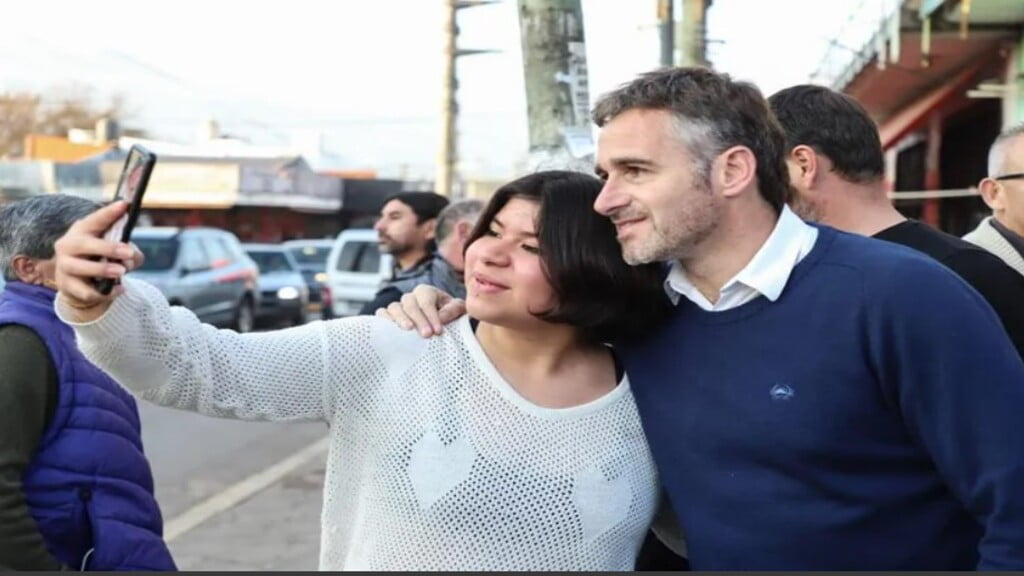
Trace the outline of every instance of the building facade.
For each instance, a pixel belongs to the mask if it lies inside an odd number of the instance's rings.
[[[959,236],[973,228],[989,211],[976,192],[976,185],[986,174],[987,148],[1002,129],[1024,120],[1024,0],[864,0],[832,45],[818,69],[817,80],[854,97],[865,106],[876,122],[886,154],[886,179],[897,207],[904,213]]]

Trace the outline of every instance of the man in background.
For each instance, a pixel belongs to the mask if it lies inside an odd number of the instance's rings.
[[[391,278],[384,284],[371,301],[364,305],[360,314],[372,314],[379,308],[400,298],[402,291],[395,286],[406,280],[428,273],[434,262],[436,224],[439,214],[448,204],[448,198],[431,192],[404,192],[389,197],[382,208],[381,215],[374,227],[378,235],[378,243],[381,252],[390,254],[394,258],[395,267]]]
[[[981,294],[995,310],[1019,352],[1024,357],[1024,277],[1016,273],[997,257],[970,243],[920,222],[906,218],[892,204],[884,184],[884,156],[876,126],[862,106],[849,96],[818,85],[797,85],[775,93],[768,100],[787,137],[787,163],[793,190],[790,205],[801,218],[838,229],[903,245],[927,254],[955,272]],[[1024,209],[1024,195],[1017,203]]]
[[[89,570],[172,571],[176,568],[162,536],[162,517],[154,496],[151,469],[142,448],[139,416],[134,398],[111,378],[87,361],[78,349],[72,329],[60,321],[54,312],[55,285],[54,244],[74,222],[98,209],[97,203],[71,195],[45,194],[0,208],[0,271],[8,284],[0,300],[0,541],[0,570]]]
[[[1003,132],[996,139],[989,150],[988,176],[979,183],[979,190],[984,201],[993,211],[993,215],[982,221],[976,229],[963,238],[987,250],[1001,259],[1019,274],[1024,276],[1024,124],[1019,124]]]

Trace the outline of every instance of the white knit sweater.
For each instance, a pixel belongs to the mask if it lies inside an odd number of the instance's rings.
[[[320,564],[322,570],[573,570],[606,571],[630,570],[658,504],[657,478],[627,379],[603,398],[567,410],[538,407],[517,394],[487,359],[465,318],[432,340],[398,329],[385,319],[361,317],[314,323],[285,331],[241,335],[205,325],[183,307],[170,308],[155,287],[128,278],[125,292],[102,318],[89,324],[73,325],[86,356],[128,388],[154,403],[218,417],[248,420],[324,420],[330,424],[330,445],[324,490]]]
[[[1000,258],[1019,273],[1024,275],[1024,257],[1017,250],[992,224],[992,216],[984,219],[975,230],[965,235],[963,239],[984,248]]]

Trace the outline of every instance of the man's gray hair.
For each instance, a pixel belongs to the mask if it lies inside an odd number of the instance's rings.
[[[1004,144],[1010,140],[1024,136],[1024,122],[1012,126],[1002,131],[995,139],[990,147],[988,158],[988,177],[994,177],[999,176],[1004,169],[1005,162],[1006,158],[1003,152]]]
[[[74,222],[90,214],[102,206],[97,203],[81,197],[62,194],[43,194],[9,204],[0,208],[0,268],[6,281],[14,281],[19,280],[11,264],[15,256],[22,255],[36,259],[45,260],[54,257],[54,243],[61,238]]]
[[[481,200],[475,199],[465,199],[450,204],[441,211],[437,218],[435,229],[435,238],[438,243],[443,242],[454,230],[457,223],[463,221],[467,221],[474,225],[484,208],[484,204]]]
[[[622,113],[635,109],[669,111],[673,120],[665,128],[682,142],[694,160],[694,170],[699,178],[707,180],[713,159],[730,147],[741,145],[750,149],[757,160],[756,172],[760,193],[777,211],[781,209],[789,193],[789,176],[785,161],[786,143],[784,134],[759,89],[751,83],[733,80],[729,75],[698,67],[688,68],[665,68],[643,74],[634,80],[601,97],[593,108],[592,119],[600,128]]]

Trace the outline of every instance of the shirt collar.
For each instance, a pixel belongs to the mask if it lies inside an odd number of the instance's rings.
[[[399,280],[419,275],[428,271],[435,258],[435,254],[429,253],[415,263],[409,269],[402,270],[396,258],[392,265],[393,269],[392,274],[392,280]]]
[[[810,251],[817,237],[817,229],[804,222],[785,205],[782,210],[775,226],[771,234],[747,265],[722,287],[722,294],[741,285],[753,290],[774,302],[780,297],[794,268]],[[666,281],[665,287],[674,304],[678,304],[681,295],[695,302],[705,298],[688,279],[681,264],[677,261],[672,263]]]
[[[992,226],[998,232],[1024,257],[1024,238],[997,220],[996,218],[992,217],[989,221]]]

